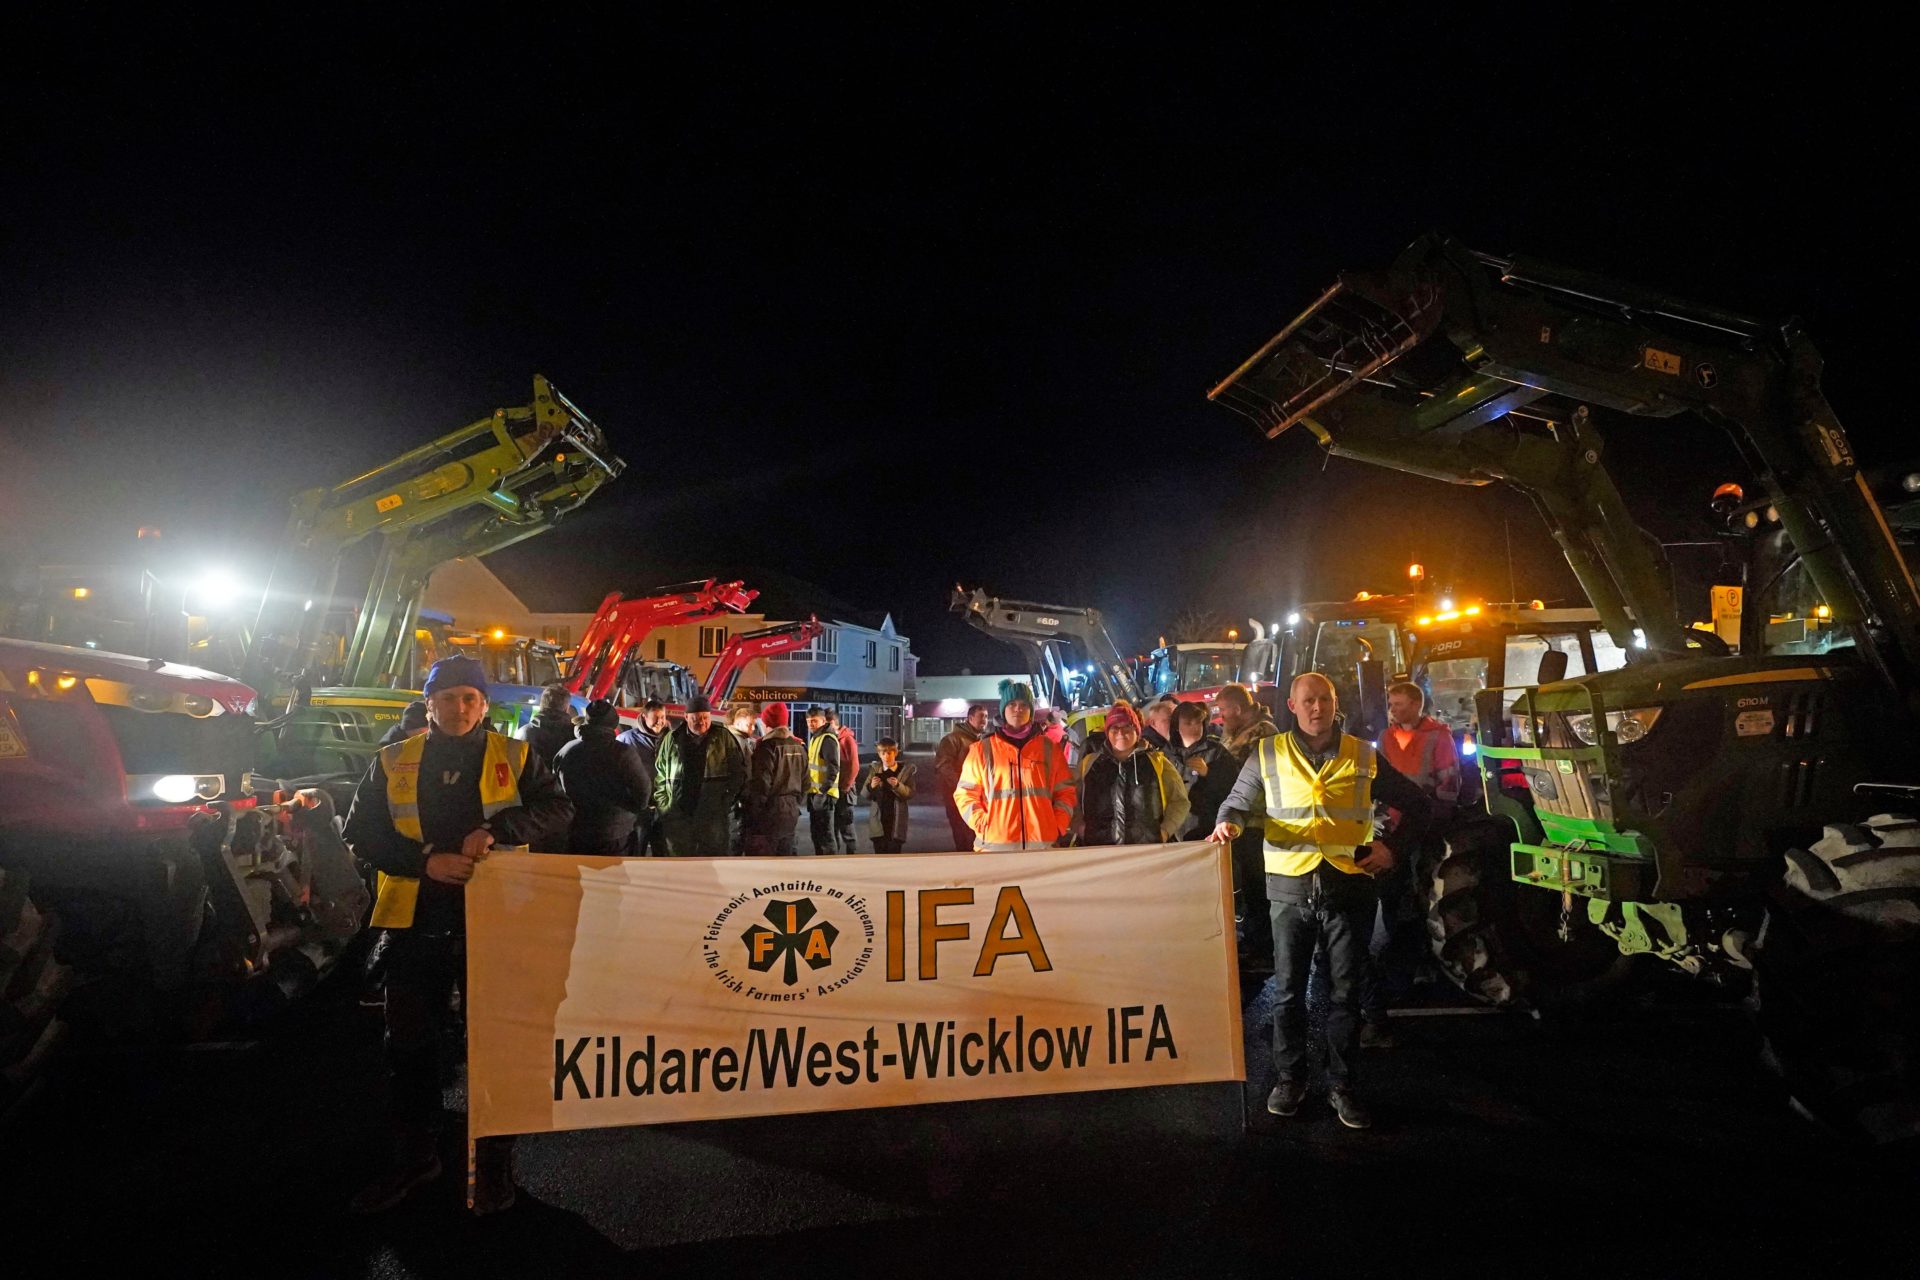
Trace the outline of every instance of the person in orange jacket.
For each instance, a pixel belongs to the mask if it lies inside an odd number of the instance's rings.
[[[1056,847],[1067,838],[1078,795],[1066,751],[1035,725],[1033,689],[1024,682],[1002,681],[1000,688],[1002,705],[1001,726],[969,748],[954,795],[957,808],[975,835],[974,850],[987,852]]]

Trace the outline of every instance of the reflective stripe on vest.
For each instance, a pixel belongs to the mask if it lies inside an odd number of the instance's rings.
[[[809,785],[809,794],[824,794],[831,798],[838,798],[840,769],[837,765],[830,770],[824,761],[822,749],[824,743],[830,740],[837,741],[837,737],[824,729],[809,739],[807,746]]]
[[[1358,873],[1353,857],[1356,847],[1371,842],[1373,826],[1372,780],[1378,772],[1374,746],[1350,735],[1342,734],[1338,752],[1322,767],[1315,770],[1290,732],[1263,738],[1255,749],[1267,802],[1264,862],[1268,874],[1304,875],[1325,859],[1343,872]]]
[[[378,753],[387,781],[386,793],[390,816],[397,831],[408,839],[424,842],[418,803],[419,775],[428,734],[412,735]],[[520,804],[518,780],[528,760],[530,743],[488,731],[479,786],[482,811],[485,818]],[[419,891],[419,879],[378,873],[376,902],[370,922],[371,927],[408,928],[413,923]]]

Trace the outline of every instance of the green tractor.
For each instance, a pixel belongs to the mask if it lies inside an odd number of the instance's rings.
[[[1210,393],[1250,417],[1271,437],[1302,424],[1329,453],[1453,483],[1517,487],[1538,508],[1626,664],[1565,679],[1565,658],[1544,657],[1534,684],[1515,698],[1489,688],[1475,699],[1486,813],[1457,825],[1431,878],[1429,922],[1439,960],[1464,988],[1496,1005],[1553,1004],[1618,977],[1623,957],[1651,955],[1706,979],[1754,981],[1767,1058],[1804,1110],[1880,1143],[1920,1136],[1916,1001],[1920,960],[1920,825],[1884,811],[1920,795],[1920,757],[1887,748],[1911,731],[1920,694],[1920,597],[1907,563],[1904,513],[1920,478],[1863,473],[1820,385],[1821,357],[1795,324],[1773,325],[1567,268],[1477,254],[1446,238],[1427,236],[1383,272],[1345,276]],[[1662,548],[1634,523],[1606,465],[1603,432],[1649,418],[1726,430],[1765,498],[1736,522],[1742,582],[1737,646],[1681,620]]]
[[[284,542],[246,645],[240,676],[282,711],[266,724],[272,744],[265,767],[284,775],[364,772],[380,737],[414,697],[416,667],[452,643],[421,616],[421,601],[433,569],[459,557],[482,557],[550,530],[625,468],[600,428],[538,374],[530,404],[502,409],[339,484],[296,494]],[[336,597],[344,559],[367,542],[376,547],[363,599],[352,603]],[[516,707],[496,707],[496,724],[517,724]],[[557,662],[547,661],[546,676],[557,676]]]

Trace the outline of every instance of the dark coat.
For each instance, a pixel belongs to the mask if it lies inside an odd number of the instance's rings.
[[[634,854],[634,837],[642,817],[650,809],[654,782],[636,746],[617,740],[615,726],[587,725],[579,727],[575,740],[561,748],[554,765],[576,810],[570,833],[570,850],[575,853],[620,856]]]
[[[396,831],[387,802],[387,780],[378,755],[358,785],[345,823],[344,838],[357,857],[386,874],[422,879],[414,928],[421,932],[465,930],[463,888],[424,878],[428,845],[436,852],[459,852],[465,837],[485,823],[499,845],[526,845],[538,853],[562,850],[574,811],[559,780],[537,752],[531,751],[518,781],[521,804],[484,818],[477,785],[485,754],[487,727],[484,723],[463,737],[431,736],[425,745],[417,791],[423,842],[415,842]]]
[[[655,769],[660,743],[673,726],[670,720],[658,734],[649,731],[642,725],[634,725],[621,731],[618,736],[618,741],[635,747],[640,753],[643,764],[650,773]]]
[[[755,746],[743,799],[745,832],[748,838],[774,839],[784,837],[790,840],[795,830],[808,777],[806,746],[782,726],[771,731]]]
[[[747,779],[747,765],[737,737],[723,725],[713,723],[705,736],[696,735],[685,721],[664,736],[655,766],[654,802],[669,856],[723,856],[730,850],[729,814]]]
[[[869,834],[876,840],[904,841],[908,838],[910,801],[913,794],[917,767],[900,758],[894,771],[887,771],[881,761],[875,759],[864,771],[857,800],[869,804]]]
[[[1219,808],[1234,784],[1240,765],[1222,742],[1213,736],[1203,736],[1191,746],[1178,742],[1165,754],[1179,769],[1188,790],[1192,813],[1180,834],[1183,838],[1201,839],[1217,825]],[[1205,775],[1195,766],[1196,760],[1205,762]]]
[[[526,725],[521,726],[515,736],[529,743],[533,750],[545,763],[552,764],[561,749],[573,741],[575,734],[575,723],[570,714],[557,714],[539,710]]]
[[[969,750],[980,737],[969,724],[962,722],[941,739],[936,748],[934,763],[936,784],[943,799],[948,805],[952,805],[952,794],[958,784],[962,768]]]
[[[1151,844],[1163,841],[1163,828],[1180,826],[1185,820],[1186,798],[1177,770],[1161,753],[1143,744],[1130,752],[1124,760],[1116,760],[1110,752],[1102,752],[1088,759],[1079,786],[1079,809],[1075,820],[1077,843],[1090,846]]]

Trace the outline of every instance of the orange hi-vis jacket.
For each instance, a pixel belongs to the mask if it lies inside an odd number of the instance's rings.
[[[997,730],[969,747],[953,797],[959,812],[983,845],[1052,846],[1067,833],[1076,802],[1076,783],[1064,749],[1036,727],[1024,739],[1012,739]]]
[[[1410,730],[1390,723],[1380,735],[1378,747],[1389,763],[1432,798],[1444,804],[1457,802],[1461,784],[1461,767],[1450,728],[1431,716],[1422,716]]]

